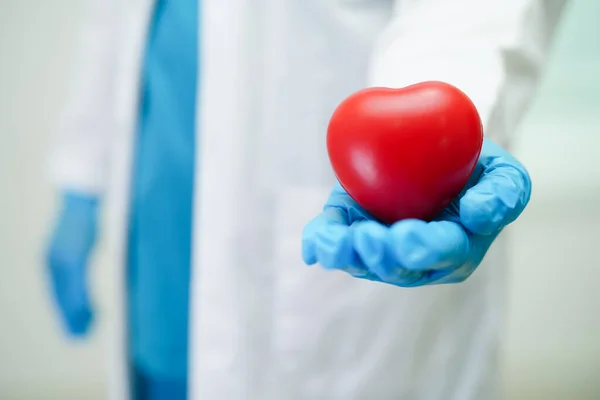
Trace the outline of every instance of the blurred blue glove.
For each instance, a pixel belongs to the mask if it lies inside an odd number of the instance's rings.
[[[66,193],[63,197],[62,209],[53,232],[46,260],[49,271],[54,298],[57,304],[67,331],[74,336],[82,336],[87,332],[93,318],[93,312],[88,295],[87,282],[87,266],[90,254],[94,246],[96,238],[98,200],[93,197],[88,197],[72,193]]]
[[[470,276],[480,263],[493,241],[505,226],[517,219],[529,201],[531,192],[531,181],[526,169],[512,156],[500,147],[486,139],[479,160],[469,182],[457,198],[436,218],[430,222],[413,219],[403,220],[388,226],[378,222],[364,210],[337,184],[334,188],[321,214],[307,224],[303,232],[302,249],[304,262],[310,265],[317,263],[328,269],[340,269],[356,277],[405,287],[462,282]]]

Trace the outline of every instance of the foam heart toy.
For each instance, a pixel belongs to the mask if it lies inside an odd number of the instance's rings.
[[[469,97],[459,89],[447,83],[435,81],[427,81],[401,88],[369,88],[358,91],[341,102],[330,119],[327,134],[327,151],[336,177],[348,194],[367,211],[382,222],[390,223],[409,218],[430,220],[442,211],[463,189],[473,171],[479,156],[483,142],[483,128],[477,109]]]

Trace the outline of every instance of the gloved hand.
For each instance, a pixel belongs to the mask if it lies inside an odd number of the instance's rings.
[[[98,199],[73,193],[67,193],[63,195],[62,209],[53,232],[46,258],[54,299],[58,306],[64,324],[68,332],[75,336],[82,336],[87,332],[93,318],[93,312],[88,295],[87,280],[87,266],[90,254],[96,241]]]
[[[500,147],[486,139],[478,163],[468,183],[457,198],[436,218],[430,222],[412,219],[403,220],[390,225],[385,225],[377,221],[364,210],[337,184],[334,188],[321,214],[307,224],[303,232],[302,249],[304,262],[309,265],[320,263],[324,268],[342,270],[356,277],[405,287],[462,282],[469,277],[478,266],[492,243],[503,228],[518,218],[529,201],[531,192],[531,181],[526,169],[512,156]]]

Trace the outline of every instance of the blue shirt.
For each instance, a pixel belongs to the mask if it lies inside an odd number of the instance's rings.
[[[148,375],[168,379],[185,379],[187,375],[189,290],[191,262],[192,206],[194,169],[197,66],[198,9],[197,0],[157,0],[152,23],[149,30],[141,81],[141,98],[136,147],[134,157],[128,249],[128,293],[129,355],[134,365]]]

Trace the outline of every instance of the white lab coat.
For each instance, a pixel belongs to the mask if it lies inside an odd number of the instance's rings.
[[[533,94],[564,0],[201,0],[201,76],[198,87],[198,168],[196,173],[190,380],[191,399],[224,400],[340,399],[485,400],[498,398],[498,344],[501,333],[505,286],[504,251],[502,236],[493,247],[477,272],[464,284],[405,289],[357,279],[303,264],[300,256],[302,226],[320,211],[334,180],[325,150],[326,125],[333,110],[346,95],[365,86],[399,87],[425,80],[443,80],[458,86],[472,98],[484,121],[486,135],[507,146]],[[151,0],[89,0],[71,100],[61,127],[62,134],[53,159],[52,174],[60,187],[105,194],[109,208],[107,230],[120,279],[124,270],[129,182],[140,67],[145,35],[153,5]],[[117,363],[112,365],[114,399],[126,399],[125,324],[116,329]]]

